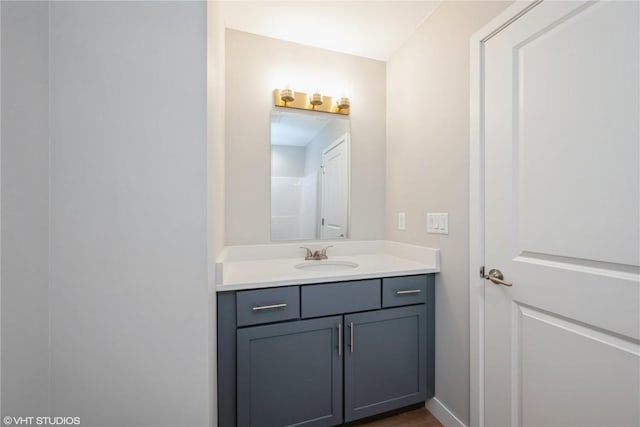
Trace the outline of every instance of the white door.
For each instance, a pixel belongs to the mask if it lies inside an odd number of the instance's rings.
[[[322,152],[321,219],[321,239],[339,239],[347,237],[348,229],[349,171],[349,134],[344,134]]]
[[[485,426],[640,426],[640,102],[640,3],[634,2],[544,2],[537,5],[486,41],[484,49],[484,207],[485,270],[499,269],[511,287],[485,280],[484,380]]]

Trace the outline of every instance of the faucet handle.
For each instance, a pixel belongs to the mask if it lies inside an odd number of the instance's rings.
[[[322,249],[321,253],[320,255],[326,259],[328,258],[326,253],[327,249],[331,248],[332,246],[333,248],[333,245],[329,245],[331,246],[328,246]]]
[[[305,260],[311,259],[313,257],[313,253],[312,252],[309,248],[305,247],[300,247],[301,249],[305,249],[306,251]]]

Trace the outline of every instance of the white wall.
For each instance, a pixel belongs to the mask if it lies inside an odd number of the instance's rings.
[[[44,2],[16,2],[4,1],[0,3],[2,50],[1,86],[2,100],[1,157],[2,161],[1,216],[2,223],[1,244],[2,248],[1,291],[2,359],[1,402],[2,414],[12,416],[29,416],[48,415],[49,355],[49,312],[48,308],[49,230],[49,148],[48,5]]]
[[[269,164],[270,112],[273,107],[272,90],[289,83],[296,89],[307,92],[316,88],[305,87],[312,82],[320,87],[341,89],[348,85],[351,99],[352,164],[351,177],[351,238],[356,239],[380,239],[384,237],[385,169],[385,66],[383,62],[337,53],[227,29],[226,38],[226,210],[226,229],[225,240],[227,245],[270,243]]]
[[[469,37],[478,29],[510,4],[508,2],[442,2],[441,5],[387,64],[387,239],[432,247],[441,248],[441,273],[436,276],[436,397],[467,425],[469,421],[469,356],[468,279],[469,119]],[[426,212],[449,212],[449,235],[426,234]],[[406,212],[406,231],[396,230],[396,216],[399,211]]]
[[[302,177],[305,173],[306,147],[290,146],[281,146],[275,145],[271,147],[271,177]]]
[[[51,283],[50,287],[52,408],[54,415],[81,416],[82,426],[202,426],[208,424],[210,379],[208,345],[207,240],[206,41],[206,2],[144,2],[51,2]]]

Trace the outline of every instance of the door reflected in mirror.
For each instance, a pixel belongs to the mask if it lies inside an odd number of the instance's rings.
[[[300,111],[285,111],[281,109],[276,109],[271,112],[271,240],[282,240],[346,239],[349,235],[350,148],[350,123],[348,117],[316,112]]]

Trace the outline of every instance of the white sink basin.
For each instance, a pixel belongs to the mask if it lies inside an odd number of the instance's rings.
[[[353,262],[343,261],[324,260],[322,261],[309,261],[298,264],[294,266],[297,269],[308,271],[321,272],[330,272],[335,271],[350,270],[354,268],[358,267],[358,264]]]

